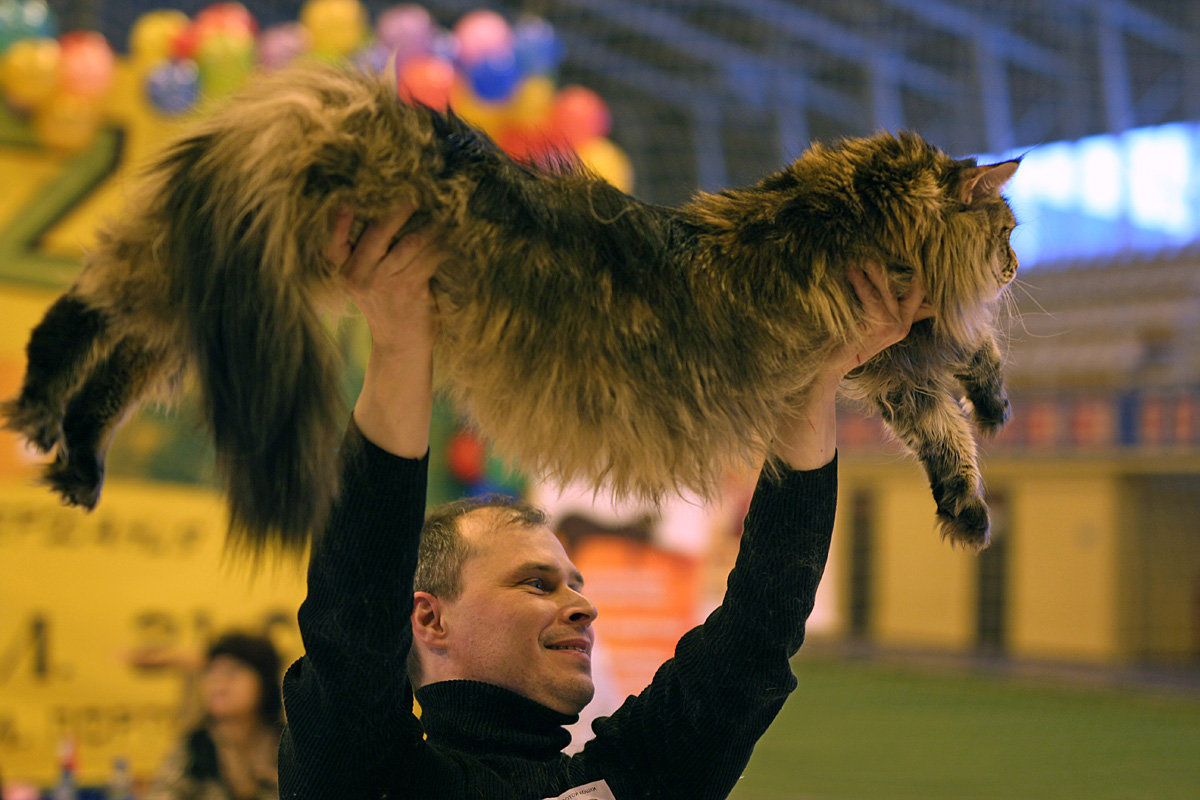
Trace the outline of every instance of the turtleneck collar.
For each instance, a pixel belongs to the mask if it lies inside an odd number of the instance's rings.
[[[510,754],[540,760],[548,760],[557,756],[570,743],[571,735],[564,727],[577,721],[579,716],[561,713],[504,688],[481,682],[465,680],[453,680],[429,684],[416,690],[415,695],[421,707],[421,722],[430,743],[477,754]]]

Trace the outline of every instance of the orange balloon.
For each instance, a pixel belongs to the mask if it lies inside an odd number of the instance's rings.
[[[401,68],[398,74],[398,90],[401,97],[408,102],[422,104],[443,111],[449,106],[456,79],[455,69],[449,61],[436,56],[422,56],[407,61]]]
[[[590,139],[606,136],[610,130],[611,118],[607,105],[599,95],[590,89],[580,86],[568,86],[561,89],[556,96],[551,113],[551,126],[556,134],[574,147]]]

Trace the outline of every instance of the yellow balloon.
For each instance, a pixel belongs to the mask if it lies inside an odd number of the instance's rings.
[[[56,92],[34,115],[34,131],[38,142],[49,149],[65,153],[73,153],[85,149],[94,139],[101,124],[101,112],[97,102],[65,92]]]
[[[57,41],[51,38],[31,38],[17,41],[11,45],[0,60],[0,83],[4,96],[13,107],[24,110],[31,110],[47,102],[57,87],[59,76],[60,47]]]
[[[621,148],[606,138],[596,137],[583,143],[575,151],[584,165],[622,191],[628,193],[632,192],[634,175],[631,162]]]
[[[483,130],[494,138],[504,125],[506,113],[503,105],[484,102],[463,81],[457,81],[451,93],[450,105],[454,112],[467,122]]]
[[[508,116],[513,123],[526,128],[538,128],[545,124],[549,117],[556,90],[554,81],[547,76],[535,75],[521,81],[509,102],[508,109]]]
[[[180,11],[163,9],[149,12],[138,18],[129,34],[128,41],[130,60],[138,72],[148,72],[150,68],[170,57],[172,41],[190,24],[187,15]]]
[[[360,0],[307,0],[301,9],[300,20],[309,32],[314,53],[320,56],[335,57],[349,54],[363,42],[367,33],[367,13]]]

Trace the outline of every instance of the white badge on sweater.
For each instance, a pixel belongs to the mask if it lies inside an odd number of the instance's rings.
[[[543,800],[615,800],[607,783],[603,779],[585,785],[573,788],[554,798],[546,798]]]

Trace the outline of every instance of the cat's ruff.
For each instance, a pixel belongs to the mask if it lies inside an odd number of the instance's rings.
[[[972,432],[956,398],[965,389],[980,428],[991,432],[1008,417],[991,309],[1016,267],[1007,240],[1013,217],[998,192],[1016,163],[984,167],[952,159],[911,133],[814,146],[789,167],[748,188],[699,196],[680,209],[646,205],[579,169],[540,170],[513,162],[483,135],[451,116],[402,103],[386,79],[309,64],[263,77],[171,145],[150,169],[130,208],[104,228],[75,285],[54,305],[30,338],[28,371],[20,396],[4,406],[9,425],[55,457],[45,477],[68,501],[90,507],[98,500],[107,442],[127,413],[150,396],[173,396],[189,371],[196,372],[229,501],[232,528],[259,544],[273,536],[301,544],[322,521],[338,488],[342,410],[339,357],[320,314],[344,306],[333,266],[322,256],[338,207],[353,206],[369,221],[404,203],[415,203],[450,257],[433,279],[441,316],[437,378],[501,453],[532,474],[606,484],[617,492],[653,497],[684,488],[711,495],[728,467],[759,464],[827,354],[853,336],[862,311],[843,270],[869,258],[885,263],[896,291],[922,280],[936,315],[847,378],[845,392],[878,407],[891,430],[919,456],[929,474],[944,534],[956,541],[981,547],[989,530]]]

